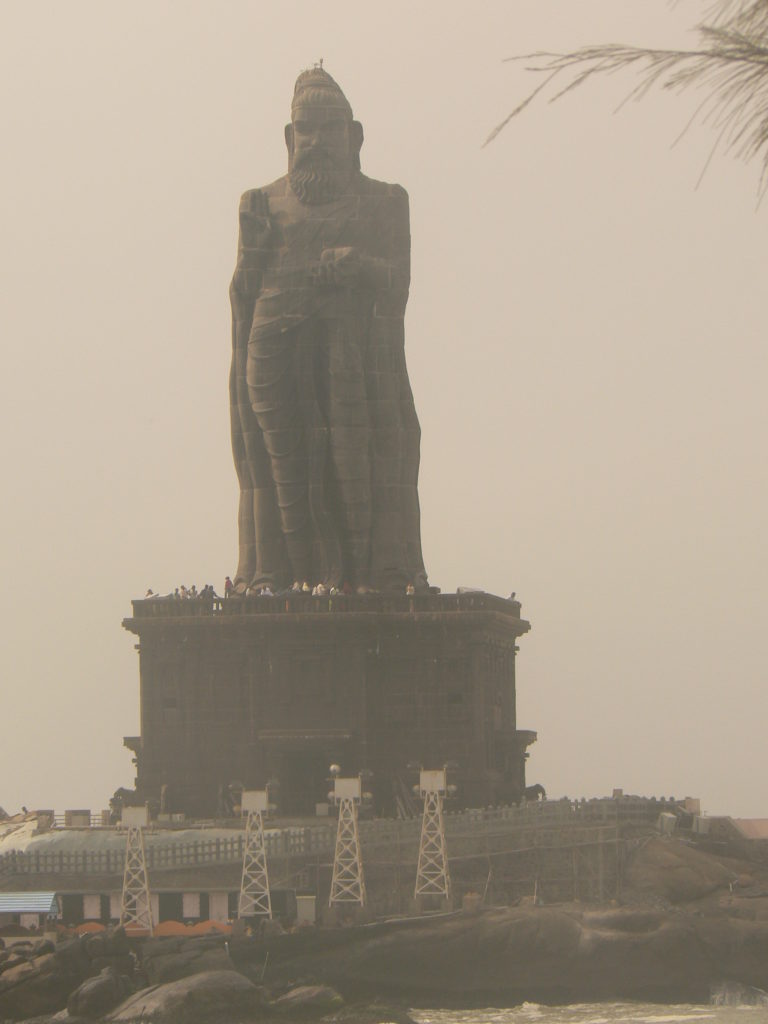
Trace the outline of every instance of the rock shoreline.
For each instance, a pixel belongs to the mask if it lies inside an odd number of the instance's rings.
[[[580,904],[486,908],[473,912],[328,929],[308,928],[278,935],[273,928],[258,937],[220,936],[128,940],[123,932],[84,936],[55,945],[43,942],[15,962],[0,963],[0,1020],[54,1019],[58,1024],[95,1019],[122,1024],[137,1019],[197,1024],[261,1020],[289,1021],[320,1017],[328,1022],[366,1024],[409,1020],[405,1007],[461,1008],[517,1005],[525,1001],[549,1004],[629,1000],[664,1003],[708,1003],[714,992],[753,993],[768,989],[768,871],[718,859],[669,841],[651,839],[638,851],[627,874],[626,905],[587,907]]]
[[[56,1022],[99,1019],[122,1024],[141,1019],[204,1022],[323,1016],[337,1012],[343,1003],[369,1006],[368,1020],[392,1020],[392,1007],[421,1006],[456,1008],[517,1005],[525,1001],[554,1004],[603,1001],[708,1002],[713,991],[723,985],[768,990],[768,922],[670,911],[528,907],[492,910],[431,920],[370,925],[330,931],[311,930],[267,938],[152,939],[126,974],[113,964],[95,968],[106,959],[126,956],[101,950],[98,957],[89,957],[88,942],[73,940],[0,974],[0,1020],[22,1020],[56,1014]],[[372,1007],[379,1000],[387,1000],[386,1012],[378,1018]],[[104,943],[128,943],[119,931]]]

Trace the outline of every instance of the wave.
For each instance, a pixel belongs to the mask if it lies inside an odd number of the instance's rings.
[[[768,1007],[768,993],[759,988],[736,983],[724,982],[712,991],[710,1001],[712,1006],[745,1007]]]

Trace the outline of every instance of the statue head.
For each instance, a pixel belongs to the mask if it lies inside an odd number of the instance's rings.
[[[352,108],[338,85],[330,75],[319,66],[300,74],[296,82],[291,110],[291,123],[284,128],[289,157],[289,178],[292,189],[302,201],[312,203],[327,202],[341,194],[353,173],[360,168],[359,152],[363,141],[362,125],[353,119]]]

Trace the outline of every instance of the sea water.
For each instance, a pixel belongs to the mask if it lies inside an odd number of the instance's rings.
[[[613,1003],[575,1004],[553,1007],[530,1003],[509,1009],[489,1008],[469,1011],[423,1010],[412,1011],[412,1016],[421,1024],[687,1024],[697,1022],[704,1024],[768,1024],[768,1005],[689,1005],[679,1004],[664,1006],[655,1003]]]

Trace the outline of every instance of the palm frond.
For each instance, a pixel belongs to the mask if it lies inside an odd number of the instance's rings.
[[[709,6],[708,19],[712,25],[724,25],[741,32],[764,34],[768,29],[768,4],[763,0],[719,0]]]
[[[486,145],[537,96],[554,83],[549,102],[553,102],[598,75],[612,74],[632,68],[640,76],[637,84],[629,90],[622,104],[642,98],[653,87],[676,91],[701,88],[705,94],[689,124],[699,120],[717,132],[714,149],[721,147],[746,160],[759,157],[763,160],[758,192],[762,195],[768,188],[768,0],[719,0],[708,23],[698,26],[701,47],[690,50],[660,50],[613,44],[590,46],[565,54],[541,52],[507,59],[528,62],[527,70],[546,75],[545,80],[490,133]]]

